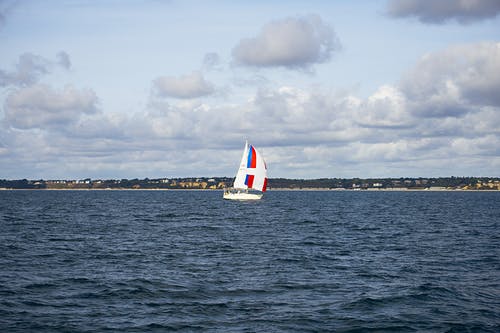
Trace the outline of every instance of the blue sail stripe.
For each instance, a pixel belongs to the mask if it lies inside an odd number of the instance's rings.
[[[254,146],[250,145],[248,150],[247,167],[248,168],[250,168],[252,164],[252,155],[253,147]]]

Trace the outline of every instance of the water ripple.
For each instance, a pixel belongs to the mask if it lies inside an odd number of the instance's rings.
[[[445,192],[441,193],[339,192],[268,192],[262,201],[237,203],[222,201],[220,192],[174,191],[0,191],[0,332],[103,332],[163,332],[167,331],[202,332],[374,332],[500,332],[500,266],[499,239],[500,193]]]

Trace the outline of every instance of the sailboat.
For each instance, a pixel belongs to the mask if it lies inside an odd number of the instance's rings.
[[[257,151],[253,145],[249,145],[247,140],[245,146],[238,171],[234,180],[233,187],[224,189],[223,198],[231,200],[256,200],[261,199],[267,187],[267,166],[261,154]],[[257,193],[252,192],[248,190],[255,190]]]

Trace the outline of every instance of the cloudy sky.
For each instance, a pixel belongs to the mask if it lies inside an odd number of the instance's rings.
[[[260,149],[268,162],[270,177],[307,178],[332,177],[391,177],[500,176],[500,0],[264,1],[208,1],[106,0],[18,1],[0,0],[0,178],[57,179],[234,176],[246,138]]]

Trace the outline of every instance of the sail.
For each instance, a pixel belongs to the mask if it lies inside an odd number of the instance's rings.
[[[252,189],[265,192],[267,187],[267,166],[261,154],[257,151],[253,145],[249,145],[247,141],[244,150],[240,164],[233,186],[234,188],[243,189]]]
[[[241,160],[238,171],[235,178],[233,186],[235,188],[241,189],[245,189],[249,188],[245,185],[246,175],[246,168],[248,152],[248,142],[246,142],[245,146]]]

